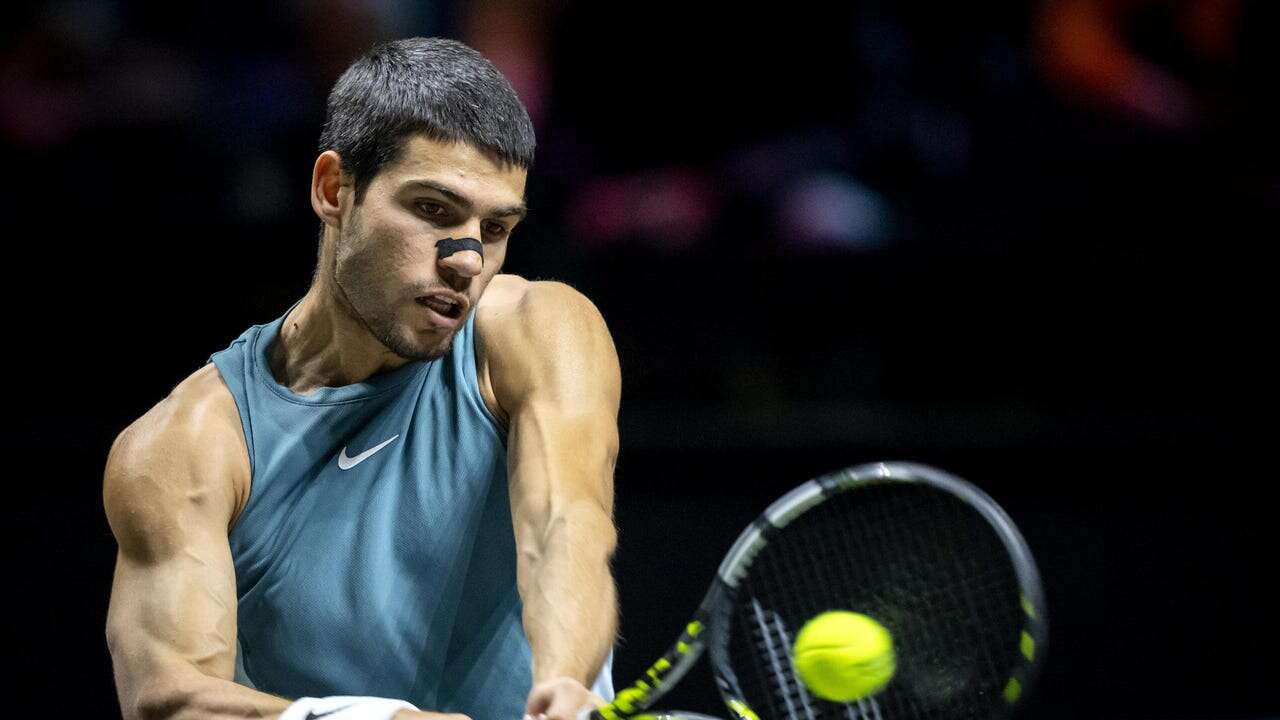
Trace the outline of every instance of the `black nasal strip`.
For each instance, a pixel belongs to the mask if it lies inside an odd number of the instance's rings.
[[[467,250],[471,250],[480,255],[483,265],[484,254],[481,242],[473,238],[465,237],[463,238],[445,238],[438,241],[436,245],[438,253],[438,259],[444,259],[457,252]]]

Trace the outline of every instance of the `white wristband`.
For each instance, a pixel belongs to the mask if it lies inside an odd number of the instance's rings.
[[[391,720],[398,711],[403,709],[418,710],[415,706],[405,701],[384,698],[349,696],[332,696],[323,698],[303,697],[294,702],[279,716],[279,720],[313,720],[320,717],[326,720]]]

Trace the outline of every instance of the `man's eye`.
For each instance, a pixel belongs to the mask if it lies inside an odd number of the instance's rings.
[[[427,202],[418,202],[417,206],[423,214],[433,218],[440,218],[447,214],[446,209],[441,205],[437,203]]]
[[[506,235],[508,231],[506,227],[497,223],[491,223],[486,226],[485,231],[491,235],[498,236]]]

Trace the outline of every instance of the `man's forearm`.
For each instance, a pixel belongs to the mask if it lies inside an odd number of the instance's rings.
[[[558,677],[571,677],[590,687],[614,642],[617,625],[616,588],[608,565],[617,539],[611,518],[598,506],[585,503],[553,520],[548,527],[538,554],[523,554],[521,560],[525,627],[533,653],[533,680],[535,684]]]
[[[277,718],[292,702],[230,681],[204,674],[194,669],[177,672],[161,677],[127,683],[121,681],[119,686],[122,714],[125,720],[157,719],[188,720],[241,720],[249,718],[263,720]]]

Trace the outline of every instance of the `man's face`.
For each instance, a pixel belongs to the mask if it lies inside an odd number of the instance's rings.
[[[407,139],[399,160],[383,168],[370,183],[362,202],[345,211],[336,249],[335,282],[358,318],[377,339],[398,356],[412,360],[433,359],[447,353],[455,335],[504,261],[509,234],[523,216],[526,170],[502,164],[497,158],[467,144],[442,142],[415,135]],[[483,254],[464,249],[442,258],[437,242],[449,238],[475,238],[483,244]]]

